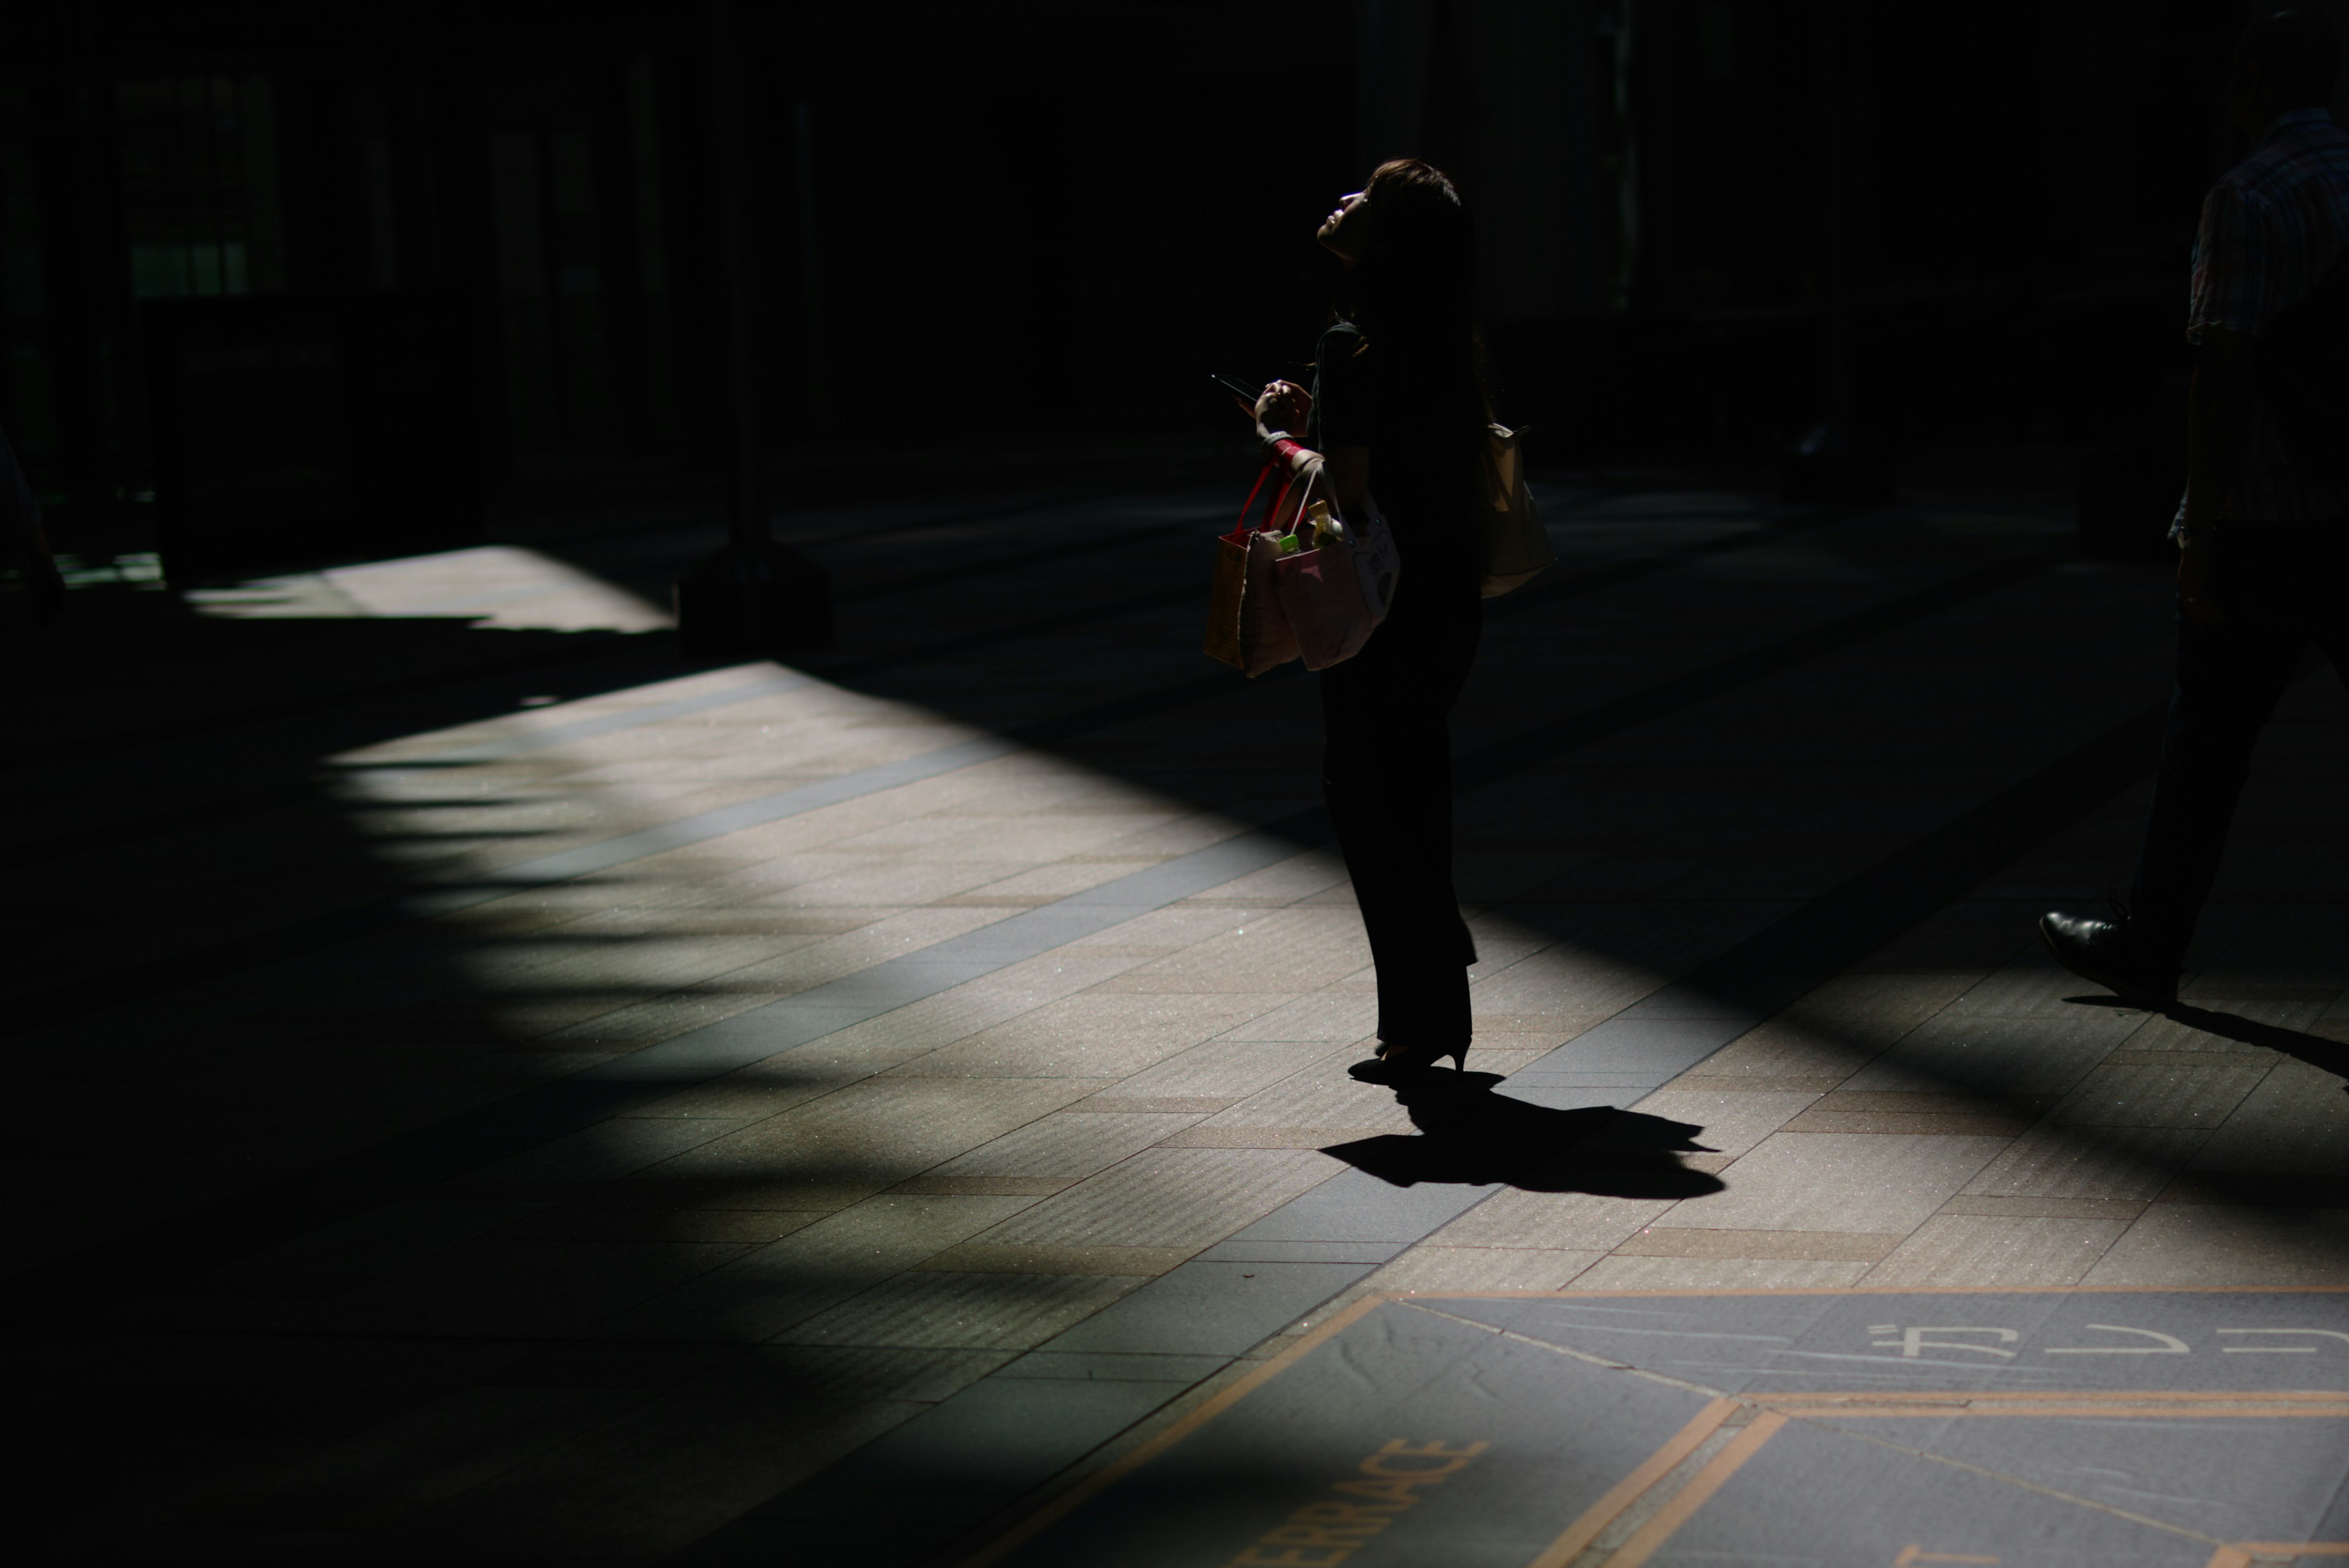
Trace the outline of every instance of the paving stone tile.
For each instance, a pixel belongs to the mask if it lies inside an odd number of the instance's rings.
[[[1518,1082],[1588,1080],[1592,1075],[1627,1074],[1653,1086],[1708,1057],[1745,1028],[1744,1020],[1712,1018],[1633,1018],[1619,1014],[1568,1042],[1513,1076]]]
[[[1391,1261],[1405,1250],[1402,1243],[1381,1241],[1271,1241],[1235,1238],[1198,1253],[1200,1261],[1214,1262],[1285,1263],[1295,1262],[1325,1262],[1381,1264]]]
[[[2221,1008],[2199,1009],[2190,1017],[2148,1015],[2141,1026],[2126,1039],[2123,1048],[2135,1052],[2168,1051],[2240,1054],[2270,1054],[2269,1048],[2240,1041],[2200,1025],[2199,1020],[2223,1027],[2229,1021],[2240,1021],[2301,1032],[2318,1020],[2322,1002],[2261,1000],[2235,1002]]]
[[[1286,986],[1292,989],[1316,987],[1354,973],[1368,961],[1368,947],[1359,919],[1351,910],[1307,908],[1273,909],[1225,934],[1206,939],[1164,958],[1148,961],[1103,984],[1105,990],[1134,992],[1263,992]]]
[[[1078,940],[1071,945],[1080,948],[1105,948],[1133,951],[1178,952],[1203,940],[1226,935],[1247,925],[1249,912],[1182,902],[1168,908],[1154,910]]]
[[[772,1184],[799,1180],[817,1185],[846,1179],[868,1179],[876,1190],[934,1167],[1082,1096],[1098,1086],[1098,1079],[871,1079],[695,1147],[648,1172],[674,1179],[753,1179]]]
[[[1401,1132],[1402,1127],[1202,1127],[1179,1131],[1160,1141],[1158,1147],[1167,1148],[1275,1149],[1322,1149],[1352,1141],[1370,1132],[1382,1130]]]
[[[1377,1271],[1362,1282],[1361,1290],[1393,1292],[1462,1293],[1494,1291],[1557,1291],[1599,1259],[1601,1254],[1590,1251],[1509,1248],[1481,1248],[1427,1245],[1413,1249]]]
[[[2060,1123],[2109,1126],[2216,1127],[2236,1109],[2271,1069],[2266,1061],[2140,1064],[2106,1064],[2096,1068],[2054,1108],[2053,1117]]]
[[[1875,1262],[1888,1257],[1905,1239],[1906,1232],[1810,1231],[1695,1229],[1658,1225],[1635,1232],[1614,1249],[1614,1255],[1630,1257],[1778,1259],[1816,1262]]]
[[[1102,1275],[1141,1278],[1166,1272],[1194,1254],[1184,1247],[1083,1246],[968,1242],[947,1249],[915,1267],[920,1270],[986,1273]]]
[[[907,1059],[891,1070],[901,1075],[1060,1075],[1123,1077],[1146,1070],[1255,1012],[1255,998],[1131,995],[1090,991],[1047,1002],[1008,1022],[982,1029],[947,1045]]]
[[[1229,1362],[1223,1356],[1136,1354],[1069,1354],[1046,1351],[1031,1353],[1009,1364],[993,1375],[998,1377],[1027,1377],[1096,1381],[1172,1382],[1185,1388],[1222,1370]]]
[[[2056,964],[2035,941],[1997,971],[1968,990],[1951,1005],[1954,1011],[1972,1017],[2008,1019],[2039,1018],[2054,1020],[2080,1012],[2083,1004],[2067,1000],[2075,997],[2103,998],[2102,1005],[2088,1004],[2091,1011],[2127,1016],[2131,1011],[2119,1007],[2104,990],[2085,982]]]
[[[2196,1174],[2224,1171],[2248,1175],[2265,1173],[2293,1179],[2277,1182],[2280,1189],[2306,1189],[2313,1177],[2349,1177],[2349,1147],[2338,1125],[2269,1124],[2247,1120],[2220,1127],[2189,1160],[2188,1168]]]
[[[1872,1286],[2061,1286],[2077,1283],[2129,1225],[2127,1219],[2105,1219],[1963,1215],[1945,1212],[1929,1220],[1866,1277],[1863,1282]]]
[[[1776,1020],[1794,1026],[1826,1031],[1848,1037],[1871,1037],[1889,1043],[1925,1022],[1978,984],[1983,976],[1975,969],[1936,969],[1895,971],[1868,970],[1838,975],[1788,1004]]]
[[[1921,1223],[2005,1148],[2007,1140],[1991,1137],[1779,1133],[1728,1168],[1726,1191],[1682,1201],[1671,1209],[1667,1223],[1712,1229],[1906,1231]]]
[[[1504,1189],[1432,1233],[1426,1245],[1470,1249],[1515,1248],[1601,1252],[1610,1251],[1628,1236],[1653,1221],[1671,1206],[1669,1200],[1618,1198],[1578,1193],[1546,1193]]]
[[[2131,1199],[1971,1196],[1962,1193],[1943,1205],[1940,1216],[1975,1216],[2003,1219],[2112,1220],[2127,1222],[2144,1211],[2146,1201]]]
[[[1328,1179],[1337,1168],[1329,1158],[1311,1152],[1154,1148],[1144,1151],[1055,1197],[1042,1200],[978,1240],[1008,1244],[1204,1246],[1221,1240],[1277,1206]]]
[[[1274,1334],[1310,1317],[1324,1303],[1372,1272],[1372,1265],[1342,1263],[1241,1263],[1193,1261],[1139,1288],[1048,1344],[1048,1350],[1073,1353],[1131,1352],[1238,1355]]]
[[[1275,904],[1293,903],[1330,889],[1347,879],[1342,858],[1327,850],[1313,850],[1295,856],[1197,895],[1200,898],[1216,900],[1261,900]]]
[[[2239,1105],[2222,1129],[2298,1127],[2349,1130],[2349,1082],[2345,1082],[2342,1068],[2349,1068],[2349,1058],[2326,1065],[2301,1060],[2280,1060]]]
[[[1048,1197],[1073,1184],[1075,1179],[1040,1179],[971,1176],[925,1175],[909,1179],[888,1189],[892,1193],[951,1196],[957,1195]]]
[[[1856,1091],[1968,1092],[1990,1095],[2062,1093],[2084,1078],[2136,1025],[2136,1014],[2109,1010],[2077,1010],[2044,1017],[1972,1014],[1952,1008],[1906,1036],[1854,1075],[1842,1087]]]
[[[1967,1196],[2013,1197],[2122,1201],[2148,1201],[2206,1141],[2209,1134],[2190,1128],[2044,1125],[2025,1134],[1997,1157],[1964,1189]]]
[[[1022,1270],[1016,1272],[915,1272],[899,1275],[784,1332],[781,1337],[791,1342],[996,1350],[1030,1349],[1102,1309],[1141,1282],[1140,1277]]]
[[[1407,1114],[1388,1092],[1347,1077],[1340,1065],[1359,1059],[1350,1049],[1327,1054],[1309,1067],[1211,1116],[1195,1131],[1286,1127],[1406,1131],[1412,1127]]]
[[[2349,1210],[2278,1210],[2165,1203],[2154,1205],[2137,1220],[2080,1282],[2085,1287],[2168,1285],[2189,1286],[2262,1286],[2349,1285]]]
[[[1226,1103],[1257,1092],[1340,1054],[1325,1042],[1291,1043],[1216,1040],[1205,1042],[1119,1083],[1106,1096],[1119,1101],[1226,1099]]]
[[[1826,1095],[1785,1125],[1787,1131],[1800,1133],[1903,1133],[1931,1136],[1982,1136],[2012,1137],[2021,1135],[2038,1120],[2049,1096],[2017,1096],[2002,1103],[1984,1096],[1892,1092],[1839,1091]]]
[[[1376,1033],[1378,1009],[1375,995],[1326,990],[1304,995],[1285,1005],[1253,1017],[1225,1033],[1221,1038],[1238,1041],[1350,1042],[1365,1040]]]
[[[763,1341],[1017,1213],[1035,1199],[1021,1197],[893,1194],[867,1199],[754,1251],[605,1324],[604,1332],[623,1338],[746,1343]]]
[[[1474,1035],[1477,1049],[1522,1049],[1538,1053],[1555,1048],[1605,1020],[1607,1013],[1548,1014],[1477,1011],[1471,1014]],[[1472,991],[1472,1001],[1482,1001]]]
[[[927,1178],[1014,1177],[1050,1179],[1062,1186],[1097,1174],[1197,1121],[1195,1115],[1092,1111],[1080,1115],[1072,1109],[1032,1121],[925,1173]]]
[[[1847,1080],[1878,1056],[1889,1043],[1844,1037],[1814,1026],[1774,1019],[1744,1033],[1690,1069],[1691,1075],[1716,1081],[1748,1077],[1759,1083],[1797,1082],[1832,1087]]]
[[[1782,1260],[1666,1258],[1612,1256],[1603,1258],[1568,1282],[1568,1291],[1698,1291],[1834,1289],[1854,1285],[1871,1267],[1870,1263]]]
[[[554,1031],[544,1038],[548,1043],[574,1042],[583,1044],[611,1046],[657,1044],[690,1031],[768,1006],[789,994],[782,991],[733,990],[704,985],[684,992],[630,1002]]]
[[[1639,1100],[1632,1108],[1642,1113],[1700,1127],[1694,1140],[1728,1155],[1741,1155],[1804,1111],[1816,1097],[1809,1094],[1762,1093],[1687,1088],[1680,1079],[1671,1086]]]
[[[1343,1168],[1231,1236],[1224,1247],[1294,1242],[1389,1243],[1402,1246],[1420,1241],[1477,1203],[1485,1195],[1481,1189],[1434,1181],[1396,1187],[1358,1169]]]
[[[1471,1002],[1475,1012],[1566,1019],[1608,1018],[1659,988],[1665,977],[1645,964],[1573,949],[1555,948],[1529,956],[1474,983]]]

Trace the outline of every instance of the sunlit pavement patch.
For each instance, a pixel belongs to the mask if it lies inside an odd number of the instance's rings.
[[[2314,1290],[1855,1292],[1374,1297],[972,1560],[1022,1565],[1420,1565],[1489,1568],[1752,1563],[2168,1565],[2208,1568],[2349,1554],[2349,1292]]]

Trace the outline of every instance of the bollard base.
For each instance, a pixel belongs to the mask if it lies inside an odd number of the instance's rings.
[[[689,659],[758,659],[788,650],[826,648],[833,645],[834,630],[828,576],[821,566],[786,547],[770,543],[746,550],[729,544],[689,571],[675,584],[674,596],[681,651]]]

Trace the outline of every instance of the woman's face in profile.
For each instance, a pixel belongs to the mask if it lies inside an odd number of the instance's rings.
[[[1370,221],[1369,202],[1366,193],[1359,192],[1346,195],[1316,233],[1318,241],[1350,265],[1359,260],[1367,247]]]

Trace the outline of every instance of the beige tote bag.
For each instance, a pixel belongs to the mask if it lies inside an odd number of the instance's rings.
[[[1491,422],[1479,450],[1479,528],[1484,552],[1482,592],[1486,598],[1506,594],[1523,585],[1557,560],[1526,481],[1518,432]]]

